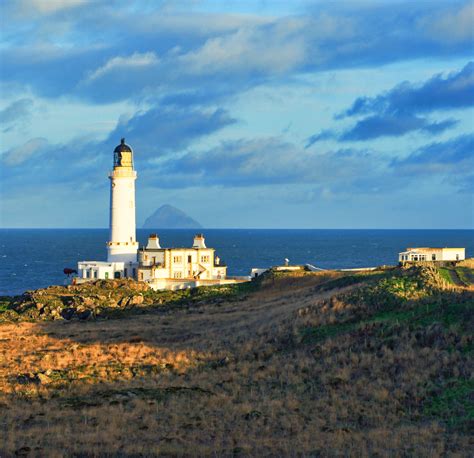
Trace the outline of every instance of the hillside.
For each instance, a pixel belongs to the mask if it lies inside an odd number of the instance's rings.
[[[173,293],[136,292],[135,285],[93,285],[89,297],[110,295],[117,305],[110,302],[85,320],[76,315],[69,320],[50,315],[42,321],[30,314],[36,307],[20,299],[3,301],[9,323],[0,324],[0,385],[1,389],[0,446],[4,455],[112,454],[253,456],[326,455],[438,456],[448,454],[468,455],[473,419],[472,344],[474,324],[474,289],[448,283],[437,269],[428,268],[384,270],[368,274],[308,273],[296,275],[273,273],[255,284]],[[95,310],[104,298],[89,306],[76,297],[88,296],[86,290],[74,292],[73,299],[64,297],[65,290],[58,289],[46,295],[61,302],[57,310],[68,308],[75,299]],[[140,304],[119,305],[114,295],[116,290],[145,297]]]
[[[201,224],[186,214],[186,213],[179,209],[167,204],[160,207],[151,215],[146,219],[143,225],[143,228],[158,229],[174,229],[197,228],[202,228]]]

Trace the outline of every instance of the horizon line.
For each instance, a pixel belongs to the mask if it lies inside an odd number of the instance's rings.
[[[474,230],[474,227],[448,228],[412,228],[408,227],[404,228],[392,228],[388,227],[378,228],[371,227],[355,228],[334,227],[324,228],[319,228],[315,227],[309,228],[289,228],[267,227],[201,227],[199,228],[137,228],[137,230],[190,230],[188,231],[194,230],[198,231],[203,230],[429,230],[427,231],[436,230]],[[110,230],[110,227],[0,227],[0,230]]]

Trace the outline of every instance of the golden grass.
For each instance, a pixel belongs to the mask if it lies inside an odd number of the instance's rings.
[[[391,455],[440,456],[454,453],[467,457],[469,438],[437,421],[422,417],[424,385],[440,376],[453,377],[468,369],[465,357],[441,344],[429,344],[429,331],[418,338],[407,330],[401,330],[399,343],[394,347],[376,338],[370,339],[370,330],[310,344],[301,341],[300,328],[318,323],[338,322],[351,306],[343,299],[330,299],[335,293],[348,293],[359,286],[348,286],[340,290],[321,291],[315,287],[335,277],[317,274],[301,277],[276,279],[241,301],[132,316],[126,319],[90,322],[54,322],[5,324],[0,326],[0,449],[5,456],[24,453],[33,456],[169,455],[190,456],[286,456]]]

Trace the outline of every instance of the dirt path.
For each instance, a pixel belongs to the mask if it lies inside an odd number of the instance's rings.
[[[462,280],[460,278],[455,270],[449,269],[448,272],[452,281],[456,286],[460,286],[462,287],[466,286]]]

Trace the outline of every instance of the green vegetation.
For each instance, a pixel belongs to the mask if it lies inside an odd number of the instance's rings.
[[[474,298],[471,292],[446,290],[439,286],[453,272],[448,269],[435,269],[426,267],[401,271],[355,291],[329,300],[314,317],[307,318],[304,326],[300,327],[300,338],[304,345],[333,346],[341,342],[352,341],[351,348],[355,352],[362,336],[366,343],[369,336],[373,346],[377,348],[401,351],[407,341],[414,347],[437,347],[460,360],[471,357],[473,348],[474,308]],[[467,431],[474,418],[473,381],[467,378],[469,371],[461,364],[458,377],[437,376],[430,379],[425,388],[421,388],[418,395],[423,399],[423,407],[417,415],[436,419],[460,431]]]
[[[425,401],[423,412],[424,415],[445,422],[448,426],[468,433],[474,419],[474,402],[473,398],[474,388],[474,380],[457,378],[444,381],[441,385],[434,386],[429,396]]]
[[[450,273],[451,271],[450,269],[446,268],[439,268],[438,270],[442,279],[448,283],[449,284],[455,284]]]
[[[474,284],[474,269],[473,269],[466,267],[456,267],[456,269],[455,270],[459,278],[463,283],[464,285],[468,286],[472,284]]]
[[[101,456],[105,453],[120,456],[235,456],[320,456],[329,450],[336,456],[466,456],[472,436],[473,408],[472,395],[474,307],[474,290],[448,284],[434,267],[412,267],[372,272],[268,273],[256,282],[192,290],[155,292],[136,282],[95,283],[71,288],[56,287],[29,293],[21,300],[14,298],[15,307],[3,313],[40,318],[28,323],[3,323],[0,327],[0,445],[6,456],[21,455],[27,447],[35,455]],[[55,321],[55,312],[78,318],[90,310],[89,320]],[[93,320],[105,316],[108,320]]]

